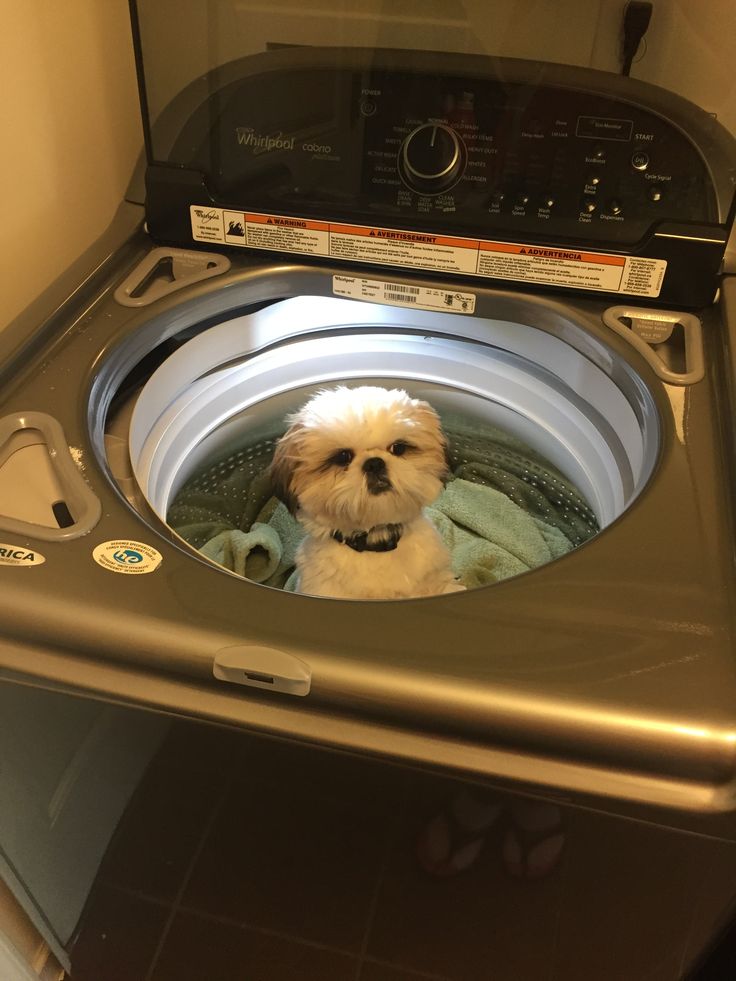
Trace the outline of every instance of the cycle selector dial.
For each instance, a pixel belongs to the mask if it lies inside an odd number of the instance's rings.
[[[426,123],[419,126],[408,135],[400,148],[398,164],[400,174],[404,182],[415,191],[425,194],[439,194],[455,185],[464,172],[467,161],[467,152],[463,141],[451,127],[443,124]]]

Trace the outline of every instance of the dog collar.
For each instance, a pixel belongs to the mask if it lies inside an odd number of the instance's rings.
[[[336,541],[346,545],[358,552],[386,552],[396,549],[403,532],[402,524],[388,524],[375,526],[367,531],[357,531],[346,537],[338,530],[331,531],[331,537]],[[386,535],[377,541],[369,543],[368,536],[384,529],[386,530]]]

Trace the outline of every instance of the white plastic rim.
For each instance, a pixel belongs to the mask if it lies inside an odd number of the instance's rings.
[[[131,422],[129,448],[136,479],[150,506],[163,520],[178,489],[196,471],[230,450],[235,429],[242,445],[253,442],[269,423],[272,428],[315,390],[326,385],[377,383],[406,388],[411,394],[428,398],[439,411],[450,410],[482,425],[484,421],[518,437],[560,469],[588,500],[603,528],[621,514],[641,488],[651,461],[645,461],[645,437],[631,404],[608,374],[561,339],[527,325],[305,296],[285,301],[215,326],[183,345],[152,375],[139,395]]]

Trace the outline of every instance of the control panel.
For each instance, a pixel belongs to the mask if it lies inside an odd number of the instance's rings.
[[[467,79],[440,77],[418,87],[411,75],[379,79],[377,87],[359,101],[359,112],[367,114],[363,128],[364,162],[361,193],[389,209],[431,219],[433,224],[468,224],[502,233],[627,242],[637,241],[651,225],[665,218],[689,221],[715,219],[715,201],[706,163],[685,136],[662,118],[604,96],[552,87],[528,88],[487,81],[470,84]]]
[[[211,204],[224,209],[449,236],[643,254],[669,263],[668,280],[675,281],[671,243],[650,244],[662,229],[671,228],[670,238],[705,242],[709,254],[697,273],[712,276],[719,262],[733,194],[733,139],[708,114],[671,94],[628,78],[582,69],[498,59],[468,59],[414,52],[337,52],[302,49],[282,54],[281,63],[256,55],[183,92],[166,123],[178,112],[181,122],[165,156],[152,160],[148,170],[149,226],[167,241],[191,240],[191,229],[166,217],[167,208]],[[225,244],[236,244],[240,218],[223,233]],[[692,264],[681,252],[683,267]],[[711,238],[703,230],[718,229]]]

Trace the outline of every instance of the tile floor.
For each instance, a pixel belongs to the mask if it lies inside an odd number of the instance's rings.
[[[502,864],[503,817],[489,834],[479,860],[463,876],[432,878],[418,868],[414,850],[418,831],[458,787],[452,781],[359,759],[200,725],[175,723],[163,748],[149,768],[109,848],[72,949],[73,981],[674,981],[713,928],[736,887],[736,847],[600,815],[571,811],[563,814],[567,841],[561,862],[548,877],[532,882],[512,878]]]

